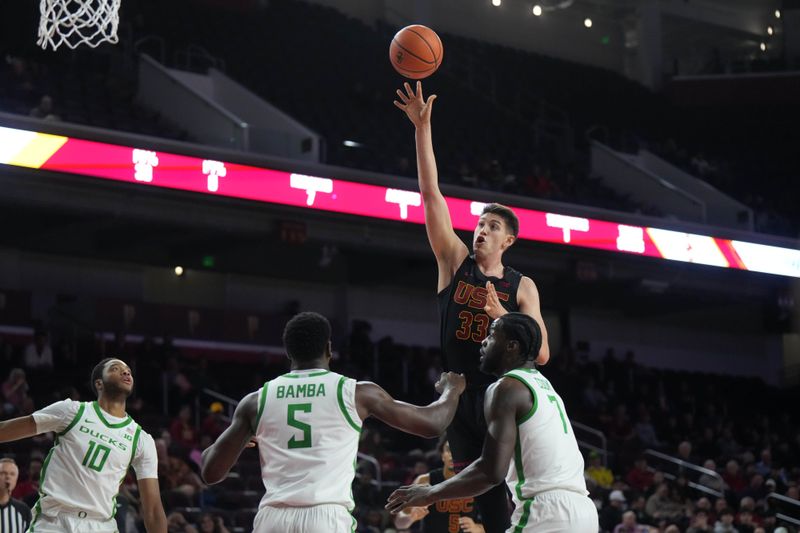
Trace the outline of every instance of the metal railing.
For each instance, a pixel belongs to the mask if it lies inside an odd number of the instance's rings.
[[[369,455],[358,451],[357,456],[357,461],[364,461],[370,464],[373,468],[375,472],[372,480],[370,484],[378,488],[382,488],[382,484],[381,469],[380,464],[375,457]],[[360,477],[358,473],[356,473],[356,477]]]
[[[718,485],[723,488],[723,490],[718,490],[703,484],[687,479],[687,485],[691,488],[704,493],[720,498],[724,496],[724,489],[725,484],[720,474],[715,471],[703,467],[657,451],[652,449],[648,449],[643,453],[647,456],[653,457],[677,466],[679,474],[681,470],[686,470],[698,473],[702,476],[708,476],[718,481]],[[672,473],[663,471],[663,469],[658,469],[663,473],[665,478],[672,480],[676,479],[678,476]]]
[[[226,414],[223,418],[228,422],[232,419],[235,409],[238,404],[238,401],[234,399],[210,389],[204,387],[195,398],[194,412],[195,418],[195,426],[199,428],[201,419],[201,396],[206,396],[223,403],[226,407]]]
[[[797,526],[800,526],[800,506],[800,501],[788,497],[774,492],[771,492],[766,497],[767,502],[771,499],[795,507],[797,512],[797,517],[793,517],[779,511],[776,512],[776,519],[790,523]]]
[[[609,454],[608,450],[607,439],[604,433],[597,429],[575,421],[570,421],[574,431],[577,430],[593,435],[599,439],[599,446],[585,441],[585,440],[578,438],[577,431],[576,432],[576,439],[580,448],[581,448],[596,452],[602,457],[603,466],[608,466],[608,458]]]

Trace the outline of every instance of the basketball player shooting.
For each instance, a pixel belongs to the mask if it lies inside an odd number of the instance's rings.
[[[485,205],[473,234],[473,255],[455,233],[446,202],[440,190],[431,133],[431,113],[436,94],[423,98],[421,82],[417,82],[415,92],[407,82],[402,90],[398,89],[394,105],[403,111],[415,127],[419,186],[424,206],[427,235],[438,265],[438,280],[437,291],[441,321],[441,339],[446,369],[464,374],[469,387],[460,399],[457,413],[447,432],[456,471],[463,469],[480,456],[486,430],[482,401],[493,378],[479,371],[480,344],[487,336],[491,322],[509,312],[522,312],[537,321],[542,333],[543,340],[535,362],[541,366],[550,359],[546,330],[541,314],[538,290],[532,280],[502,263],[502,256],[515,242],[519,229],[519,221],[511,209],[498,204]],[[487,533],[504,532],[510,524],[505,488],[500,484],[476,499]]]

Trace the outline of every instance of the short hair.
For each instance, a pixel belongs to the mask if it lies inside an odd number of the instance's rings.
[[[3,457],[1,458],[0,459],[0,464],[2,464],[6,463],[11,464],[15,466],[17,466],[16,460],[10,457]]]
[[[519,230],[519,220],[515,213],[509,208],[501,204],[495,203],[491,203],[485,205],[482,211],[482,215],[489,213],[497,215],[502,218],[515,238],[518,236]]]
[[[530,316],[526,314],[518,312],[511,312],[500,317],[498,326],[505,334],[508,339],[518,341],[520,345],[520,354],[527,360],[535,360],[541,348],[542,342],[542,334],[541,329],[537,321]]]
[[[95,395],[99,397],[99,392],[96,387],[95,383],[98,379],[102,379],[103,370],[108,362],[117,358],[110,357],[102,359],[93,369],[91,375],[90,388],[94,391]]]
[[[311,312],[301,312],[288,321],[283,332],[283,342],[288,355],[292,360],[305,361],[310,361],[323,355],[331,337],[331,327],[329,321],[319,313]]]

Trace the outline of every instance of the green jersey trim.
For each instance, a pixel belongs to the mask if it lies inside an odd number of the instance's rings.
[[[135,457],[136,452],[141,431],[141,427],[137,424],[132,443],[132,450],[130,460],[128,466],[123,473],[122,477],[120,481],[120,485],[124,484],[125,479]],[[117,505],[116,503],[117,499],[117,495],[115,495],[112,501],[112,514],[110,518],[112,519],[116,516]]]
[[[522,533],[527,524],[530,517],[530,510],[533,500],[534,499],[527,499],[523,505],[523,510],[522,514],[518,523],[514,528],[513,533]]]
[[[538,400],[537,395],[533,387],[524,379],[522,377],[509,372],[502,377],[509,377],[515,379],[525,385],[530,392],[532,397],[532,407],[527,413],[520,417],[516,421],[518,426],[522,424],[531,418],[535,413],[538,407]]]
[[[344,403],[343,394],[343,389],[345,382],[346,378],[342,376],[339,381],[337,389],[337,394],[338,402],[340,409],[349,425],[356,431],[360,433],[362,428],[355,423],[348,412]]]
[[[262,388],[259,399],[259,408],[258,406],[256,421],[255,419],[254,433],[256,432],[262,416],[264,411],[268,390],[269,382],[265,382]]]
[[[75,416],[68,426],[61,432],[56,435],[59,437],[65,435],[69,431],[78,423],[83,414],[85,410],[86,404],[82,402],[80,405],[78,410]],[[57,437],[55,441],[57,442]]]
[[[294,373],[285,374],[281,377],[294,379],[303,378],[316,377],[328,374],[331,370],[321,370],[323,371],[314,372],[306,374],[292,374]]]
[[[107,421],[103,414],[102,410],[96,400],[92,404],[94,410],[104,425],[109,428],[116,429],[124,427],[129,424],[133,419],[128,415],[125,420],[119,423],[113,424]]]

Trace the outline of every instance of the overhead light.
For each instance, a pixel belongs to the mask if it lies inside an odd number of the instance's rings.
[[[492,2],[493,6],[497,7],[501,5],[502,0],[492,0]]]
[[[534,16],[541,16],[543,11],[541,6],[537,4],[533,6],[533,10],[532,11]]]
[[[767,34],[771,36],[774,34],[774,28],[772,26],[768,26],[767,29]]]
[[[347,147],[359,147],[363,146],[362,144],[355,141],[349,140],[343,140],[343,145]]]
[[[584,21],[584,26],[587,28],[591,28],[593,24],[592,19],[587,17]]]
[[[759,47],[762,52],[765,52],[767,50],[767,46],[766,43],[762,42],[761,42]]]
[[[174,267],[174,271],[175,275],[179,277],[183,276],[184,272],[184,268],[181,266],[179,265]]]
[[[778,9],[776,9],[774,13],[775,17],[775,18],[780,19],[781,17],[781,11]]]

